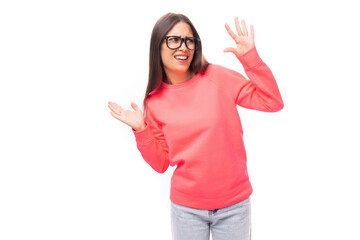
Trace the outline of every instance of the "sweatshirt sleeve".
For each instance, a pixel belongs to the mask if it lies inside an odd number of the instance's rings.
[[[146,126],[144,130],[138,131],[132,130],[135,136],[136,144],[137,142],[137,147],[141,154],[143,158],[153,169],[159,173],[163,173],[167,170],[169,166],[168,147],[163,133],[161,128],[154,118],[151,114],[148,104],[146,107],[144,121],[145,119]]]
[[[261,59],[258,54],[255,46],[244,54],[237,57],[243,66],[246,74],[250,80],[246,79],[244,76],[237,72],[229,69],[226,72],[222,73],[221,79],[221,83],[226,89],[226,91],[230,92],[236,104],[242,107],[267,112],[275,112],[280,110],[284,107],[283,101],[274,77],[270,69]]]

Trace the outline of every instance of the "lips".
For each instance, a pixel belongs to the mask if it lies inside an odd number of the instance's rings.
[[[174,57],[178,62],[183,63],[187,63],[189,56],[187,55],[175,55]]]

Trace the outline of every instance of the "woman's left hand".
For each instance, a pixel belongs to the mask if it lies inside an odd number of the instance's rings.
[[[236,44],[236,48],[230,47],[224,49],[224,52],[233,52],[237,57],[245,53],[255,46],[254,39],[254,29],[253,25],[250,25],[250,36],[249,38],[247,28],[245,24],[245,20],[242,19],[242,24],[243,30],[241,30],[239,23],[238,17],[236,17],[235,20],[235,24],[238,35],[238,36],[232,31],[228,25],[229,24],[225,24],[225,27],[229,34],[234,40]]]

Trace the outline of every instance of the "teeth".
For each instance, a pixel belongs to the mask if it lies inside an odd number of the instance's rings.
[[[177,59],[185,60],[189,58],[185,56],[184,56],[175,56],[176,60]]]

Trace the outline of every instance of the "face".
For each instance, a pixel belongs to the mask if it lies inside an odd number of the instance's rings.
[[[167,47],[165,39],[161,47],[161,57],[164,67],[166,73],[172,73],[183,74],[189,71],[189,67],[192,61],[194,54],[195,50],[189,50],[186,46],[184,41],[180,48],[174,50]],[[188,37],[193,37],[192,31],[189,25],[183,22],[178,22],[180,23],[175,24],[173,28],[165,35],[167,36],[179,36],[183,38]],[[185,56],[186,60],[183,59]]]

